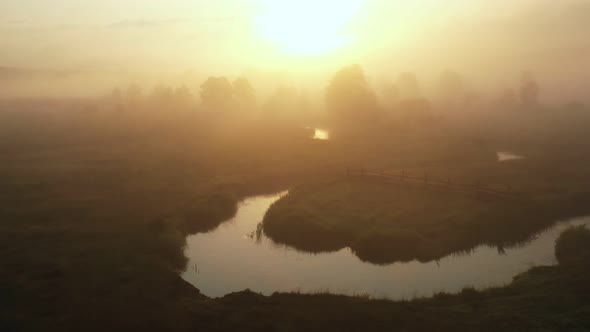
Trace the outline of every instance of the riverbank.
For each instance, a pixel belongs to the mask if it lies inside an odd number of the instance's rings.
[[[385,264],[416,259],[423,262],[437,260],[450,254],[469,250],[481,244],[502,247],[512,246],[529,238],[535,233],[549,226],[557,220],[580,216],[590,213],[590,194],[584,191],[567,192],[547,198],[542,196],[522,195],[512,199],[500,199],[476,196],[472,194],[425,187],[424,185],[398,182],[390,183],[368,178],[347,177],[316,184],[297,187],[271,206],[263,220],[263,232],[276,242],[310,252],[336,251],[349,246],[361,260],[378,264]]]
[[[384,331],[531,331],[535,330],[552,331],[590,331],[590,284],[587,276],[590,271],[587,265],[538,267],[516,277],[513,283],[505,287],[478,291],[468,288],[455,295],[441,293],[429,298],[395,302],[364,297],[351,297],[326,294],[276,294],[266,297],[249,292],[235,293],[214,302],[223,313],[223,318],[216,321],[219,331],[228,330],[257,331],[261,330],[280,331]]]
[[[204,295],[215,298],[246,289],[268,296],[276,292],[291,292],[295,290],[305,293],[323,291],[343,295],[371,294],[375,298],[385,297],[396,301],[415,297],[430,296],[439,292],[458,293],[465,287],[473,287],[480,290],[492,287],[499,287],[511,282],[513,277],[528,270],[532,266],[552,265],[556,263],[554,256],[554,242],[562,231],[570,225],[590,225],[590,217],[562,220],[526,241],[515,246],[495,247],[480,245],[464,254],[453,254],[431,262],[421,262],[415,261],[384,265],[369,264],[361,261],[349,248],[331,252],[312,254],[277,244],[264,235],[259,224],[269,207],[283,196],[285,192],[276,194],[250,197],[240,203],[237,214],[214,231],[188,236],[184,252],[189,261],[187,267],[182,274],[182,278],[198,288]]]

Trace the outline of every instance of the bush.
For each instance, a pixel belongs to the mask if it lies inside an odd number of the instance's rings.
[[[416,258],[421,258],[427,256],[430,244],[419,233],[414,230],[398,229],[390,229],[382,232],[373,231],[365,234],[354,242],[352,246],[354,252],[361,260],[377,264],[390,264],[397,261],[410,261]]]
[[[561,233],[555,244],[555,254],[559,263],[563,265],[568,264],[585,263],[590,262],[590,231],[584,226],[578,226],[574,227],[570,227]]]
[[[211,231],[218,227],[221,223],[234,217],[237,212],[238,207],[236,198],[229,194],[215,193],[206,196],[200,197],[190,205],[184,213],[185,221],[182,229],[186,232],[192,234]]]
[[[311,221],[315,218],[314,214],[304,209],[300,210],[296,210],[290,209],[283,211],[279,214],[271,207],[265,216],[263,222],[265,234],[279,243],[295,246],[299,249],[314,252],[326,252],[338,250],[346,246],[346,240],[340,232],[335,231],[324,225],[318,224]]]

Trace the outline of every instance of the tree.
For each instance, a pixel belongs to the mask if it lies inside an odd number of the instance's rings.
[[[432,119],[432,109],[431,104],[429,100],[425,98],[409,98],[402,100],[399,104],[399,109],[408,121],[409,120],[423,122],[428,121]]]
[[[363,119],[374,118],[378,107],[377,99],[375,94],[370,87],[368,81],[362,68],[358,65],[352,65],[342,69],[335,74],[328,86],[326,92],[326,102],[331,115],[338,121],[351,121]]]
[[[177,105],[178,106],[182,108],[187,108],[191,106],[193,100],[193,96],[189,89],[184,85],[183,85],[179,87],[177,87],[174,91],[174,99]]]
[[[422,97],[421,86],[415,74],[410,72],[406,72],[399,75],[397,83],[400,91],[400,101],[398,104],[398,111],[405,116],[406,119],[414,121],[419,121],[421,122],[430,120],[432,115],[432,109],[430,101],[426,98]]]
[[[132,100],[137,100],[141,99],[143,95],[141,87],[138,84],[134,83],[128,86],[126,90],[126,98]]]
[[[265,112],[265,116],[268,118],[277,119],[283,119],[292,117],[297,111],[297,101],[299,94],[298,90],[294,87],[285,85],[281,85],[272,93],[266,101],[263,108]]]
[[[256,94],[255,90],[247,78],[239,78],[234,81],[232,85],[233,91],[233,95],[235,99],[239,106],[243,107],[252,108],[256,106],[257,101]]]
[[[520,100],[522,105],[528,108],[535,107],[539,105],[539,87],[533,77],[531,73],[525,72],[522,76],[522,84],[520,90]]]
[[[413,99],[421,97],[421,88],[417,78],[415,74],[410,72],[406,72],[401,74],[398,78],[397,85],[399,89],[400,99]]]
[[[152,101],[153,106],[160,107],[165,107],[170,105],[173,99],[173,91],[171,87],[161,84],[157,84],[153,89],[150,95],[151,103]]]
[[[586,264],[590,263],[590,230],[584,226],[574,226],[568,228],[560,234],[555,243],[555,254],[558,261],[561,265],[576,264]]]
[[[206,107],[214,109],[225,109],[231,104],[233,95],[233,90],[232,85],[229,80],[225,77],[209,77],[201,86],[200,94],[201,96],[201,103]]]
[[[501,97],[499,98],[498,103],[502,108],[509,109],[513,109],[518,106],[518,98],[516,93],[514,89],[508,88],[509,89],[505,89]]]
[[[143,98],[143,95],[141,87],[137,84],[134,83],[129,85],[126,90],[125,98],[126,100],[127,108],[135,108],[139,105]]]
[[[441,75],[438,82],[438,88],[441,99],[445,102],[456,105],[462,102],[465,98],[465,88],[463,79],[459,73],[449,70],[445,70]]]
[[[391,83],[386,83],[382,88],[382,99],[384,104],[390,109],[394,109],[398,104],[400,100],[400,93],[399,88],[397,84]]]
[[[121,111],[123,107],[123,95],[120,88],[116,87],[117,88],[113,89],[109,97],[111,103],[116,111]]]

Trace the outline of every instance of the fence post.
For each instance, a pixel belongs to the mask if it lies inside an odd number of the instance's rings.
[[[401,172],[401,181],[404,181],[405,179],[405,172],[403,169]]]
[[[428,185],[428,179],[429,181],[428,175],[426,172],[424,176],[425,185]]]
[[[364,168],[361,168],[361,177],[365,176],[364,175]]]

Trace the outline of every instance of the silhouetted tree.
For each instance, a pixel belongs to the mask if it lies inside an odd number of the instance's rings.
[[[143,93],[141,88],[138,84],[134,83],[129,85],[128,86],[125,93],[127,99],[139,99],[141,98]]]
[[[118,87],[117,87],[112,90],[110,95],[110,99],[115,102],[120,102],[122,98],[122,93],[120,88]]]
[[[174,98],[174,94],[171,87],[160,84],[157,84],[153,89],[149,97],[153,105],[161,107],[162,106],[170,106]]]
[[[142,101],[143,95],[141,88],[138,84],[131,84],[127,87],[125,95],[125,101],[127,108],[134,108],[138,107],[141,101]]]
[[[582,102],[578,100],[568,101],[564,106],[564,108],[571,111],[582,111],[586,109],[586,105]]]
[[[583,225],[581,226],[572,226],[563,231],[555,242],[555,255],[560,265],[570,265],[574,264],[587,265],[590,261],[590,230]]]
[[[174,91],[174,100],[178,107],[185,108],[190,107],[193,101],[193,96],[189,89],[184,85],[183,85],[179,87],[177,87]]]
[[[452,106],[456,106],[464,101],[466,94],[465,90],[464,81],[460,74],[456,72],[449,70],[445,70],[441,75],[438,81],[438,90],[440,97],[445,103],[452,104]]]
[[[255,107],[257,102],[256,98],[256,94],[255,90],[247,78],[239,78],[234,81],[232,85],[233,89],[233,95],[235,99],[239,106],[250,108]]]
[[[426,98],[422,97],[421,86],[415,74],[410,72],[404,72],[398,77],[397,84],[400,90],[400,100],[398,104],[398,110],[406,119],[422,121],[429,120],[432,114],[431,102]]]
[[[306,91],[299,91],[299,94],[297,98],[296,105],[298,110],[298,114],[302,120],[309,120],[308,117],[312,115],[311,114],[313,108],[312,103],[308,94]]]
[[[123,95],[120,88],[116,87],[117,88],[113,89],[109,97],[108,98],[112,104],[115,111],[121,111],[123,108]]]
[[[384,103],[387,107],[391,109],[395,108],[398,104],[400,100],[400,93],[399,88],[397,84],[391,83],[389,83],[384,85],[382,91],[382,95]]]
[[[426,121],[431,120],[432,116],[432,109],[431,104],[429,100],[425,98],[408,98],[401,101],[398,106],[400,111],[401,111],[407,120],[418,121],[422,122]]]
[[[503,93],[499,100],[499,104],[502,108],[513,109],[518,106],[518,98],[516,92],[512,89],[506,89]]]
[[[364,119],[371,119],[375,117],[378,106],[377,99],[375,94],[370,87],[368,81],[362,68],[358,65],[352,65],[342,69],[335,74],[328,86],[326,92],[326,102],[332,116],[338,121],[352,121]]]
[[[421,95],[421,88],[417,78],[415,74],[410,72],[407,72],[400,74],[397,81],[397,85],[399,89],[400,97],[402,99],[410,99],[419,98]]]
[[[535,107],[539,105],[539,87],[533,77],[531,73],[525,72],[522,76],[522,84],[520,90],[520,100],[522,105],[528,108]]]
[[[269,96],[268,100],[264,103],[264,108],[266,116],[274,118],[283,117],[287,116],[295,111],[298,94],[298,90],[291,86],[281,85]]]
[[[308,119],[311,108],[311,103],[306,93],[302,92],[298,89],[292,86],[286,85],[281,85],[271,94],[263,106],[264,116],[268,119],[275,121],[287,121],[293,124],[300,124]]]
[[[225,77],[209,77],[201,86],[200,94],[201,96],[201,102],[205,107],[217,109],[225,109],[231,104],[233,95],[233,89],[231,84],[229,80]]]

